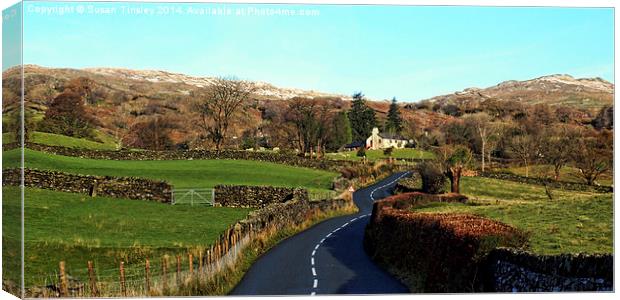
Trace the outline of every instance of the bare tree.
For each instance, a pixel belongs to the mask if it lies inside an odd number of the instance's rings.
[[[543,136],[545,136],[545,140],[541,145],[541,150],[543,157],[543,161],[553,167],[554,175],[554,180],[559,181],[561,169],[571,160],[571,156],[575,149],[575,142],[578,132],[574,129],[564,126],[560,127],[553,127],[544,131]]]
[[[589,185],[593,185],[598,177],[612,168],[613,164],[613,136],[600,134],[595,137],[582,137],[577,142],[577,146],[572,153],[572,156],[575,163],[575,167],[580,171],[576,175],[584,180]]]
[[[474,114],[467,117],[467,121],[474,128],[480,139],[481,143],[481,169],[484,173],[485,169],[485,155],[487,152],[487,146],[490,140],[493,135],[497,130],[497,125],[491,122],[491,117],[487,114],[483,112]]]
[[[519,135],[512,138],[509,146],[511,151],[524,163],[525,169],[525,176],[529,178],[529,167],[533,160],[535,160],[538,155],[537,144],[534,138],[530,135]]]
[[[234,115],[250,97],[255,88],[250,82],[228,78],[217,78],[205,93],[195,93],[197,100],[196,107],[200,115],[200,121],[198,125],[203,129],[205,133],[214,143],[217,151],[220,151],[225,138]]]
[[[321,151],[324,147],[328,132],[331,116],[328,103],[314,99],[296,98],[291,100],[286,115],[286,120],[295,126],[297,135],[297,140],[299,144],[299,148],[303,154],[309,152],[312,156],[312,148],[316,149],[317,157],[321,155]]]

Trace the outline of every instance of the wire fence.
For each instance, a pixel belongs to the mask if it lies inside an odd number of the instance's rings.
[[[230,227],[213,246],[207,249],[190,252],[180,255],[165,255],[157,259],[152,260],[148,259],[137,260],[130,264],[125,261],[120,261],[115,267],[99,268],[91,261],[86,261],[82,267],[70,266],[64,261],[58,262],[58,271],[50,274],[29,276],[30,281],[36,282],[27,289],[27,297],[104,297],[115,296],[126,297],[164,295],[179,289],[195,280],[205,282],[210,280],[235,264],[242,250],[251,240],[252,232],[242,233]]]

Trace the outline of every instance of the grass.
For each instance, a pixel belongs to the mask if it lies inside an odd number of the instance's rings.
[[[55,146],[59,146],[71,148],[80,148],[96,150],[115,150],[117,146],[113,138],[106,135],[98,131],[96,132],[97,138],[104,142],[98,142],[82,138],[76,138],[57,134],[42,132],[35,132],[32,133],[31,142],[41,144]],[[14,138],[11,133],[3,133],[2,138],[3,144],[13,142]]]
[[[185,254],[193,249],[200,249],[208,246],[231,224],[245,217],[251,209],[221,207],[170,205],[160,203],[102,197],[90,197],[85,195],[27,188],[25,194],[25,262],[26,284],[42,284],[46,275],[53,274],[57,269],[59,260],[66,260],[69,275],[83,278],[86,274],[86,262],[92,259],[102,281],[107,277],[117,277],[117,267],[120,260],[126,261],[129,274],[142,271],[145,256],[152,258],[154,270],[164,254]],[[5,214],[19,213],[19,189],[15,187],[3,187],[3,209]],[[8,262],[9,269],[4,269],[10,279],[18,278],[17,268],[10,263],[19,260],[18,251],[4,252],[3,260]],[[20,233],[20,224],[16,222],[4,222],[3,240],[18,242],[13,235]]]
[[[600,194],[570,191],[553,190],[554,200],[549,200],[545,193],[544,187],[494,179],[474,177],[464,177],[461,182],[461,192],[470,198],[470,202],[466,204],[457,204],[437,203],[417,208],[416,211],[429,212],[447,212],[470,213],[501,221],[514,226],[530,234],[530,246],[532,251],[543,254],[578,253],[613,253],[613,194]]]
[[[72,173],[93,175],[128,176],[142,177],[167,181],[177,188],[209,188],[219,184],[269,185],[274,186],[297,187],[304,187],[313,190],[329,190],[336,173],[306,168],[288,166],[280,164],[245,160],[179,160],[157,161],[119,161],[87,159],[55,155],[26,149],[25,154],[25,167],[41,169],[62,171]],[[3,152],[3,163],[5,167],[17,167],[19,160],[19,149]]]
[[[431,152],[418,149],[408,148],[402,149],[394,149],[391,157],[398,159],[406,158],[421,159],[430,159],[434,158],[434,154]],[[342,160],[361,160],[361,158],[357,156],[357,151],[345,151],[341,152],[333,153],[329,153],[325,156],[328,158]],[[367,150],[366,155],[367,159],[372,160],[383,159],[388,157],[383,154],[383,150]]]
[[[529,177],[538,177],[540,178],[549,177],[553,178],[554,173],[552,165],[534,165],[529,167]],[[583,179],[579,178],[577,175],[579,171],[575,167],[565,166],[560,170],[560,176],[559,180],[569,182],[585,183]],[[602,185],[609,186],[613,185],[613,181],[612,172],[606,172],[599,177],[596,182]],[[499,170],[502,171],[512,173],[517,175],[526,176],[525,167],[509,167],[511,168],[501,169]]]

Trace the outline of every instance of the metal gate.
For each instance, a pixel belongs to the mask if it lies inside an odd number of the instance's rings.
[[[179,204],[200,205],[206,205],[213,206],[215,198],[215,192],[213,188],[189,188],[185,189],[174,189],[172,193],[172,204],[175,205]]]

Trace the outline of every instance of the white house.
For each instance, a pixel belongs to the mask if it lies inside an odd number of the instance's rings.
[[[409,141],[402,137],[398,135],[383,134],[379,134],[379,130],[376,126],[372,131],[372,135],[366,139],[366,148],[375,150],[378,149],[383,149],[392,147],[395,148],[403,148],[407,145]]]

